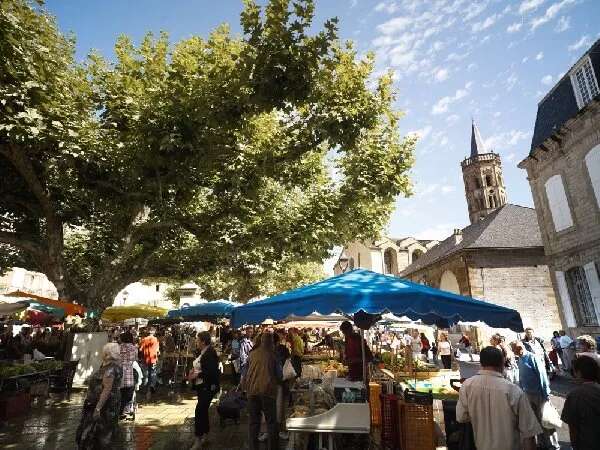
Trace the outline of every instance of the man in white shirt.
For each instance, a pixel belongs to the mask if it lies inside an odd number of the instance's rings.
[[[476,447],[479,450],[535,450],[535,436],[543,431],[531,407],[527,396],[520,388],[503,377],[504,359],[501,351],[493,347],[485,347],[480,354],[480,361],[482,368],[477,374],[465,381],[460,390],[456,411],[457,422],[472,422]]]
[[[572,361],[574,357],[574,350],[571,345],[574,341],[565,333],[564,329],[559,332],[560,336],[559,341],[562,351],[563,369],[568,372],[571,370],[572,365]]]

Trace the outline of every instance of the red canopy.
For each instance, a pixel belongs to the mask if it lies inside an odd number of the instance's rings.
[[[86,308],[80,305],[71,302],[52,299],[45,297],[40,296],[17,290],[13,292],[3,295],[9,297],[13,297],[28,298],[33,299],[37,302],[58,308],[62,308],[65,312],[65,316],[72,315],[78,315],[82,316],[85,314]]]

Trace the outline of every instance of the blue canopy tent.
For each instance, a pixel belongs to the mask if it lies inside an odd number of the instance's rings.
[[[269,318],[277,321],[285,319],[292,314],[299,316],[307,316],[314,312],[325,314],[339,313],[350,315],[363,311],[371,314],[392,313],[398,316],[406,316],[413,320],[421,320],[427,324],[435,324],[441,327],[448,327],[460,321],[470,322],[481,321],[492,327],[501,328],[509,328],[517,332],[523,332],[522,320],[519,313],[515,310],[415,283],[404,279],[384,275],[363,269],[357,269],[340,275],[259,301],[237,307],[232,311],[231,325],[236,328],[246,324],[258,324]]]
[[[212,320],[220,318],[227,318],[231,317],[232,311],[241,304],[236,302],[225,300],[217,300],[190,306],[186,306],[179,309],[169,311],[167,317],[172,319],[193,320]]]

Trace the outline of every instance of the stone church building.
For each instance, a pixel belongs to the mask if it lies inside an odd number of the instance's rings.
[[[411,237],[399,238],[384,237],[378,240],[362,241],[356,241],[346,245],[339,259],[334,267],[334,274],[337,275],[343,272],[357,268],[364,268],[375,272],[397,276],[407,267],[413,262],[417,260],[430,249],[439,243],[439,241],[433,240],[418,240]]]
[[[520,312],[525,326],[531,326],[543,337],[548,338],[553,331],[561,328],[557,304],[548,267],[545,261],[544,249],[534,209],[507,203],[500,156],[496,153],[486,151],[478,129],[473,122],[471,133],[471,153],[461,164],[469,215],[471,224],[465,228],[455,230],[451,236],[431,248],[400,272],[400,276],[441,289],[480,299],[515,309]]]

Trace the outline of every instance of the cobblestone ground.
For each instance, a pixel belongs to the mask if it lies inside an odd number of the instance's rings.
[[[141,401],[135,422],[125,421],[121,422],[118,436],[111,448],[117,450],[186,450],[191,447],[193,439],[193,424],[196,399],[192,391],[174,392],[165,389],[149,402]],[[31,450],[66,450],[75,449],[75,433],[80,417],[84,392],[74,392],[70,401],[52,394],[48,399],[34,403],[31,412],[25,417],[12,419],[0,426],[0,449]],[[246,448],[247,417],[243,413],[239,426],[229,422],[224,428],[220,428],[215,406],[216,400],[211,407],[211,430],[208,448],[218,450],[236,450]],[[566,394],[575,386],[569,378],[559,377],[552,382],[552,402],[561,412]],[[568,430],[564,427],[558,431],[562,450],[570,450]],[[281,448],[285,448],[284,441]]]
[[[149,402],[141,401],[135,421],[120,421],[120,430],[112,448],[127,450],[168,450],[173,449],[184,450],[190,448],[193,442],[193,427],[196,398],[190,390],[182,393],[168,392],[160,393]],[[0,449],[44,450],[57,449],[64,450],[75,449],[75,433],[80,417],[84,393],[74,393],[69,402],[53,394],[43,402],[34,403],[30,414],[23,418],[11,420],[0,427]],[[222,430],[219,425],[214,402],[211,411],[211,434],[210,449],[243,449],[246,438],[246,418],[243,417],[239,426],[229,422]]]

